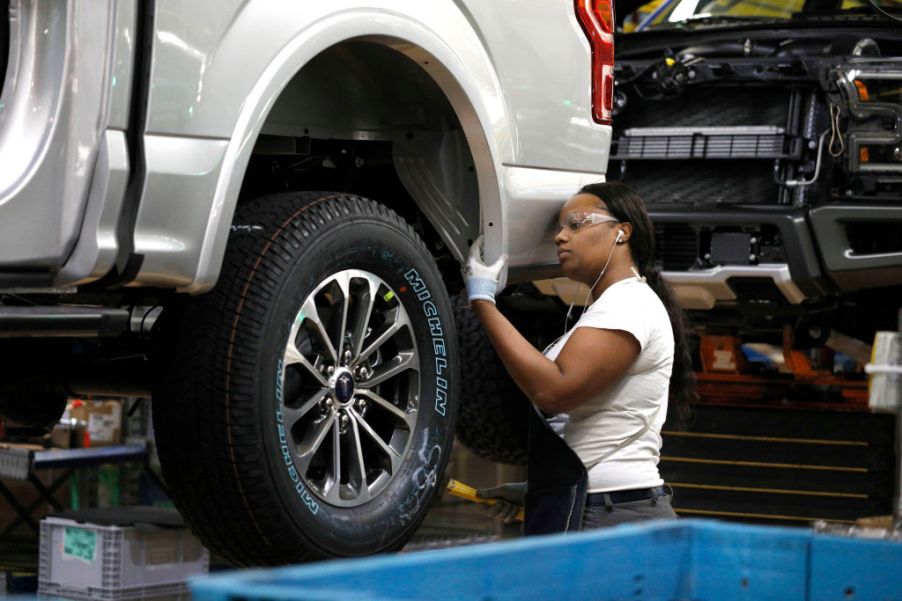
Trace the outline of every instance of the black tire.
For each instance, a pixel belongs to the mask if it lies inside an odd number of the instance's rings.
[[[374,202],[350,195],[304,192],[268,196],[238,207],[220,279],[212,292],[167,308],[161,321],[160,371],[154,398],[154,423],[163,473],[174,501],[205,545],[236,565],[282,564],[328,557],[353,556],[400,549],[424,517],[450,453],[456,409],[458,373],[457,346],[451,306],[434,262],[414,231],[396,214]],[[345,345],[361,357],[356,365],[339,348],[333,372],[325,369],[332,354],[317,328],[322,325],[335,346],[342,308],[347,306]],[[391,326],[398,330],[376,349],[365,355]],[[373,385],[401,363],[406,368]],[[347,277],[347,293],[338,285]]]
[[[492,346],[476,316],[467,306],[466,298],[460,297],[455,304],[455,318],[458,328],[462,373],[467,375],[461,382],[461,391],[456,433],[458,440],[477,455],[486,460],[524,466],[527,458],[529,401],[512,379]],[[543,348],[561,332],[556,331],[563,318],[554,301],[519,295],[498,297],[497,306],[537,348]]]

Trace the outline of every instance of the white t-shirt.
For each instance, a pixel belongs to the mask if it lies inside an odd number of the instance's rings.
[[[611,285],[591,304],[572,328],[544,353],[551,359],[555,360],[572,333],[580,326],[625,331],[632,335],[641,347],[639,356],[620,381],[571,411],[560,434],[589,469],[588,492],[606,492],[654,487],[663,484],[657,468],[662,442],[660,432],[666,418],[669,386],[674,354],[674,343],[671,323],[666,309],[658,296],[644,281],[631,277]],[[652,424],[640,437],[621,448],[616,448],[644,429],[647,423]]]

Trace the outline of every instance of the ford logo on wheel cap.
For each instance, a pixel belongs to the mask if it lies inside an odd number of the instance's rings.
[[[337,378],[335,382],[335,392],[336,398],[339,403],[346,403],[351,400],[354,389],[354,381],[352,377],[349,373],[342,373]]]

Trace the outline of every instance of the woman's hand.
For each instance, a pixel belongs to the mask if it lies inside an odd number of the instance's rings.
[[[468,260],[464,266],[463,273],[469,301],[482,300],[495,304],[495,295],[505,286],[501,279],[501,275],[507,262],[507,255],[503,253],[496,262],[491,265],[485,265],[483,258],[483,238],[481,234],[471,246]]]
[[[525,497],[527,490],[527,482],[516,482],[512,483],[505,483],[495,487],[476,490],[476,495],[481,498],[490,499],[495,499],[496,503],[492,505],[487,505],[485,511],[490,517],[498,519],[506,523],[510,523],[516,520],[519,513],[525,504]]]

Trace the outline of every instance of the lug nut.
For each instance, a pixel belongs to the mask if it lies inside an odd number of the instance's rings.
[[[350,363],[352,358],[352,352],[348,349],[344,351],[343,360],[343,364],[346,365]]]
[[[328,376],[332,376],[335,370],[335,367],[330,365],[326,369],[326,373]]]

